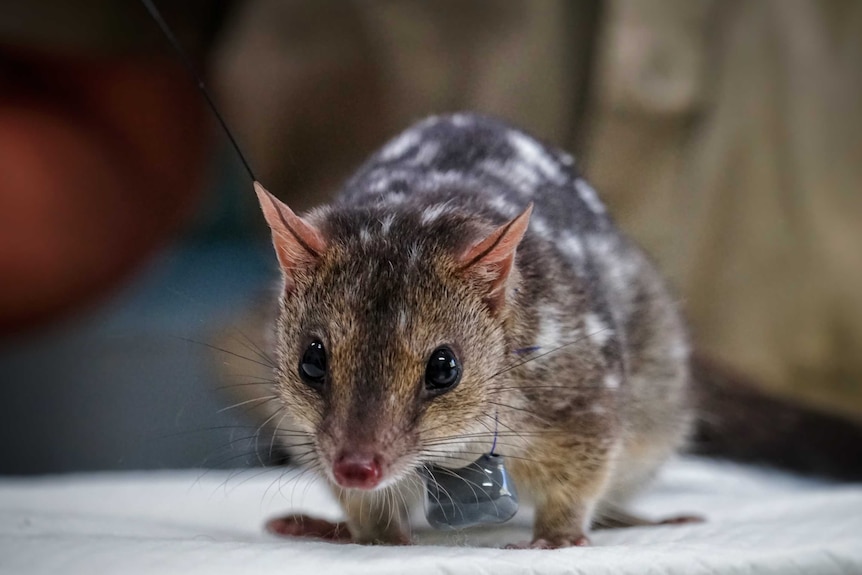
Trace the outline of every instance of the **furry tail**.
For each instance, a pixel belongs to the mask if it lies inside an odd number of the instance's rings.
[[[692,448],[694,453],[746,462],[765,464],[804,474],[823,476],[846,481],[862,481],[862,421],[853,420],[766,394],[746,378],[719,364],[701,357],[697,357],[692,361],[699,420]]]

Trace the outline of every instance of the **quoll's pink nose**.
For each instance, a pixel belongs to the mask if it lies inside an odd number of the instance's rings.
[[[382,469],[377,456],[342,452],[333,464],[333,474],[338,484],[343,487],[365,489],[371,489],[377,486],[382,476]]]

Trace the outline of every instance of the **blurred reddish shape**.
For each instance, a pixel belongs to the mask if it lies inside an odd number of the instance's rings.
[[[190,214],[200,194],[207,139],[207,117],[199,94],[183,69],[176,62],[165,58],[103,57],[0,48],[0,336],[50,322],[100,298],[124,280],[156,249],[165,243]]]

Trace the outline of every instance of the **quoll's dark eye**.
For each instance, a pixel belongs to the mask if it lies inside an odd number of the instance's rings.
[[[323,343],[318,340],[313,340],[305,350],[300,360],[299,367],[299,375],[304,382],[311,387],[319,390],[323,385],[325,381],[327,368],[326,353]]]
[[[430,357],[427,364],[425,374],[425,386],[428,391],[439,394],[450,390],[456,386],[460,379],[461,375],[461,368],[459,363],[452,350],[447,347],[440,347],[433,352]]]

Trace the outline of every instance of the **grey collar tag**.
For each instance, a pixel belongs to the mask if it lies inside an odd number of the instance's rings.
[[[483,524],[496,524],[506,522],[514,516],[519,506],[518,497],[513,480],[506,469],[501,455],[490,453],[483,455],[475,462],[463,468],[453,470],[435,466],[430,466],[425,474],[426,482],[425,515],[430,525],[436,529],[447,530],[458,529]]]

